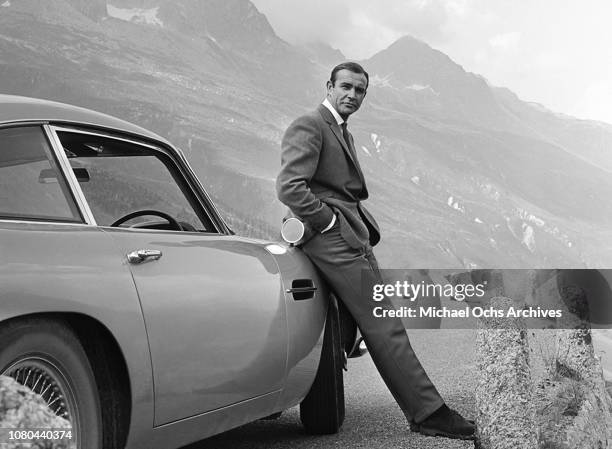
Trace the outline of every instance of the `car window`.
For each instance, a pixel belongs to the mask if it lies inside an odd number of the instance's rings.
[[[40,127],[32,126],[28,127],[15,127],[0,129],[0,217],[7,219],[42,220],[78,222],[83,221],[67,183],[63,177],[44,133]]]
[[[123,140],[83,133],[75,133],[58,131],[58,136],[97,224],[101,226],[114,226],[183,231],[196,231],[215,232],[214,226],[210,222],[173,160],[162,151]],[[120,224],[116,222],[134,213],[136,216]],[[171,219],[179,223],[179,229]]]

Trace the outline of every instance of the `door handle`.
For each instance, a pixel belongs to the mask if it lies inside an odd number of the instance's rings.
[[[315,292],[318,288],[313,286],[314,287],[297,287],[291,288],[286,290],[286,293],[304,293]]]
[[[127,254],[127,259],[129,263],[134,264],[139,264],[148,260],[157,260],[161,258],[162,252],[158,250],[142,249],[136,250],[131,252]]]
[[[291,294],[295,300],[304,300],[308,299],[313,298],[317,288],[314,283],[311,279],[296,279],[292,281],[291,287],[285,290],[286,294]]]

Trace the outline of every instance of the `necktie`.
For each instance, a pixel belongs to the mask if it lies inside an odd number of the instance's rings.
[[[341,125],[343,137],[348,148],[353,158],[355,158],[355,151],[352,144],[351,145],[350,135],[347,129],[347,123],[343,122]]]
[[[343,137],[349,150],[350,156],[354,163],[357,170],[363,183],[363,175],[361,169],[357,160],[357,157],[355,149],[351,142],[350,135],[347,129],[347,122],[342,122],[341,126]]]

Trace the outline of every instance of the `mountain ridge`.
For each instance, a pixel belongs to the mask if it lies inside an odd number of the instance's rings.
[[[349,120],[372,198],[368,206],[380,219],[385,237],[377,252],[389,266],[486,267],[594,266],[611,263],[608,226],[612,220],[612,207],[606,199],[612,192],[609,170],[612,166],[608,142],[612,142],[609,128],[556,115],[523,102],[509,91],[489,85],[484,78],[466,71],[441,52],[411,37],[405,37],[362,63],[371,74],[371,86],[362,109]],[[203,19],[189,8],[211,8],[219,1],[115,0],[90,2],[75,0],[59,0],[48,17],[39,11],[41,0],[22,0],[0,10],[0,92],[43,97],[97,109],[151,129],[183,148],[203,183],[237,229],[274,238],[284,208],[276,201],[273,182],[279,163],[279,142],[289,122],[321,101],[336,53],[327,45],[307,49],[295,47],[277,37],[266,18],[247,0],[224,2],[225,8]]]

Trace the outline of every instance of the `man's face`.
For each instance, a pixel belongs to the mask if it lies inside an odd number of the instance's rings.
[[[336,73],[336,79],[334,84],[330,81],[327,82],[327,99],[345,121],[350,115],[358,110],[366,94],[367,79],[364,74],[352,72],[346,69],[342,69]]]

